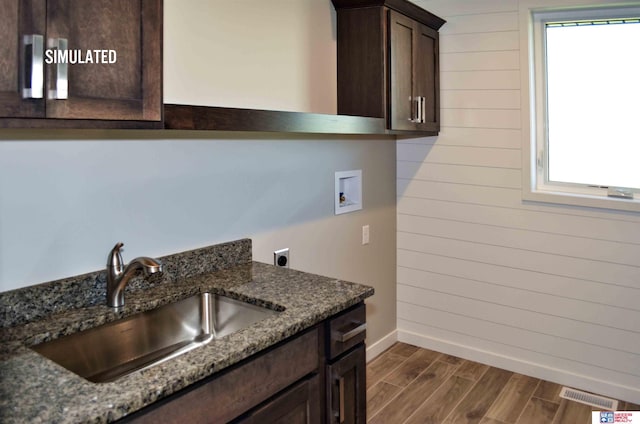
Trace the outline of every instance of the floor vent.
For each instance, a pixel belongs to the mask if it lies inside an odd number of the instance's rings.
[[[589,393],[570,388],[563,387],[559,396],[563,398],[596,407],[602,410],[612,411],[616,411],[618,406],[618,401],[613,399],[607,398]]]

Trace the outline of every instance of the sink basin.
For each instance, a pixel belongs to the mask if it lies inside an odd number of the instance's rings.
[[[209,293],[203,293],[91,329],[33,346],[32,349],[71,371],[92,382],[108,382],[135,371],[156,365],[216,339],[240,330],[262,320],[277,315],[277,311],[235,300],[227,297]]]

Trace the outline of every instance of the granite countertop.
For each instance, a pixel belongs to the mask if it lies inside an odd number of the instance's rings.
[[[371,287],[250,261],[184,277],[177,277],[169,284],[158,284],[147,289],[125,293],[125,308],[117,313],[103,304],[98,304],[65,310],[37,319],[0,329],[0,423],[47,423],[112,422],[142,408],[275,344],[373,295]],[[207,291],[224,295],[283,311],[274,316],[146,370],[138,371],[108,383],[91,383],[34,352],[28,346],[88,328]]]

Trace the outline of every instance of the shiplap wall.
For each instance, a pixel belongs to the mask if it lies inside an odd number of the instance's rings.
[[[521,119],[521,102],[520,37],[518,0],[417,0],[413,2],[448,20],[440,34],[442,131],[438,137],[397,140],[398,221],[397,226],[397,294],[398,332],[400,340],[626,400],[640,403],[640,215],[631,213],[523,202],[521,188]]]

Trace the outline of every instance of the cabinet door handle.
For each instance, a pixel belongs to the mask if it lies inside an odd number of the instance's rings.
[[[409,96],[409,100],[411,104],[411,115],[408,119],[410,122],[415,123],[420,123],[421,121],[421,97],[417,96],[413,98]],[[413,105],[413,101],[415,98],[415,106]]]
[[[65,61],[60,61],[55,60],[55,70],[52,76],[52,83],[55,87],[48,91],[48,99],[68,99],[68,63]],[[48,47],[60,51],[64,51],[68,50],[68,40],[64,38],[58,38],[54,39],[49,39]]]
[[[345,392],[344,387],[345,383],[344,381],[344,377],[339,378],[339,423],[342,424],[345,420]]]
[[[22,83],[22,97],[26,99],[29,98],[43,98],[44,84],[44,66],[43,62],[44,50],[44,36],[36,34],[24,35],[23,40],[24,50],[22,68],[23,72]]]
[[[363,324],[358,325],[350,330],[340,333],[337,338],[338,341],[344,343],[362,333],[366,331],[367,325],[366,323],[361,323]],[[355,324],[360,324],[356,322]]]
[[[420,98],[421,108],[421,123],[425,123],[426,109],[426,97],[421,96]]]
[[[420,96],[416,96],[415,98],[416,102],[415,107],[415,119],[411,118],[409,120],[414,123],[424,123],[425,121],[425,114],[426,116],[425,109],[426,100],[424,97]]]

